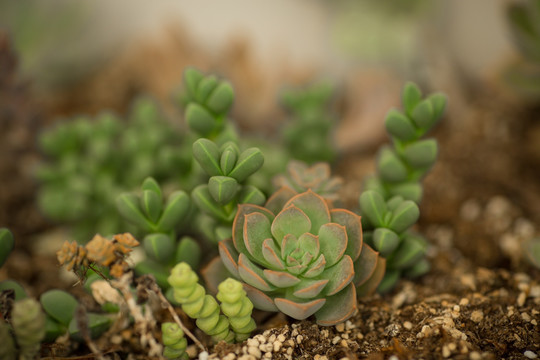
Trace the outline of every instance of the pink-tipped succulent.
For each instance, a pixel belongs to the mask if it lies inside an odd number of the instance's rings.
[[[297,160],[291,160],[287,166],[287,173],[274,177],[273,182],[276,189],[286,186],[298,192],[303,192],[309,189],[328,200],[335,200],[337,197],[337,193],[343,182],[341,178],[335,177],[331,177],[330,164],[322,162],[309,166],[305,163]]]
[[[328,203],[319,195],[310,190],[300,194],[284,186],[270,198],[264,207],[248,204],[240,205],[233,226],[233,238],[219,243],[221,260],[227,269],[238,279],[244,282],[244,288],[256,308],[268,311],[280,311],[298,320],[314,315],[319,325],[333,325],[346,320],[357,311],[357,296],[373,292],[384,275],[385,261],[367,245],[363,245],[360,217],[345,209],[330,209]],[[210,270],[207,274],[217,272]]]

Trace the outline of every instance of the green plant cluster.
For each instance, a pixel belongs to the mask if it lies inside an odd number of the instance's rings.
[[[289,122],[285,125],[282,131],[284,144],[289,154],[292,158],[306,162],[310,164],[316,162],[323,161],[332,162],[336,157],[336,152],[332,138],[336,120],[331,111],[330,106],[333,94],[333,90],[331,86],[325,83],[319,83],[303,89],[288,89],[283,91],[281,95],[281,101],[290,114]]]
[[[60,124],[40,135],[40,146],[50,160],[41,166],[36,175],[42,184],[39,193],[39,204],[44,214],[54,220],[72,224],[73,232],[77,239],[84,241],[92,237],[96,230],[105,234],[113,234],[125,229],[125,224],[116,211],[114,200],[122,192],[134,190],[147,176],[152,176],[162,184],[171,183],[189,184],[192,165],[191,144],[181,132],[166,121],[155,102],[144,97],[135,103],[126,122],[111,114],[105,113],[94,119],[81,117],[69,122]]]
[[[517,61],[502,72],[505,79],[515,90],[515,91],[526,99],[537,102],[540,98],[540,0],[527,0],[529,1],[514,2],[508,6],[507,16],[514,42],[523,57]]]
[[[387,114],[385,122],[387,131],[392,140],[392,146],[384,146],[380,149],[377,160],[377,173],[366,180],[364,192],[360,195],[360,203],[365,240],[387,259],[387,268],[384,280],[378,290],[383,291],[390,290],[402,275],[418,276],[428,271],[429,265],[424,257],[428,244],[423,237],[410,231],[420,215],[418,207],[423,194],[421,181],[437,160],[438,146],[436,139],[422,139],[440,120],[446,105],[446,97],[442,94],[433,94],[423,98],[420,90],[415,84],[407,83],[403,89],[402,100],[404,111],[393,109]]]

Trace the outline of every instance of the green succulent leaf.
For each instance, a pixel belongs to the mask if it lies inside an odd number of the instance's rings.
[[[413,201],[407,200],[401,203],[393,212],[392,210],[392,216],[390,221],[388,227],[393,230],[397,233],[402,233],[414,224],[418,220],[420,212],[418,206]]]
[[[54,289],[56,290],[50,290],[44,293],[40,297],[40,301],[43,308],[48,315],[63,325],[68,326],[73,317],[78,304],[77,300],[70,294],[64,291]]]
[[[213,112],[218,114],[227,113],[231,106],[234,100],[234,91],[231,85],[227,82],[221,82],[215,89],[210,96],[206,104]]]
[[[389,229],[383,228],[378,228],[374,231],[373,238],[373,243],[376,250],[380,252],[382,256],[387,256],[393,252],[398,246],[400,241],[399,237],[396,233]]]
[[[185,192],[180,190],[172,193],[168,198],[161,216],[157,225],[158,229],[163,232],[168,232],[172,230],[179,224],[183,222],[185,217],[188,215],[190,207],[190,198]]]
[[[12,250],[14,246],[14,239],[12,233],[6,228],[0,228],[0,268],[4,264]]]
[[[410,116],[417,105],[421,100],[422,94],[420,90],[417,85],[409,81],[405,86],[402,95],[402,102],[407,114]]]
[[[146,236],[143,241],[143,245],[146,253],[153,259],[161,263],[168,263],[172,258],[174,254],[174,243],[173,239],[169,236],[165,234],[159,233],[154,233]]]
[[[424,259],[421,259],[417,262],[411,267],[405,270],[404,275],[410,278],[415,278],[425,274],[429,271],[430,267],[429,261],[427,259],[423,258]]]
[[[217,145],[213,142],[207,139],[199,139],[193,143],[193,155],[196,160],[206,173],[210,176],[215,176],[224,175],[221,169],[220,164],[220,153]]]
[[[229,214],[220,204],[215,201],[208,188],[208,185],[200,185],[194,189],[192,193],[192,198],[194,202],[198,207],[202,211],[207,214],[211,216],[226,222],[230,221],[233,214]]]
[[[197,90],[197,99],[199,102],[206,103],[207,99],[218,84],[218,80],[216,76],[212,75],[208,75],[210,76],[206,76],[199,82]]]
[[[418,204],[422,198],[423,193],[423,189],[421,184],[417,182],[413,182],[409,183],[405,183],[397,184],[391,188],[391,195],[396,196],[400,196],[407,200],[411,200]]]
[[[176,250],[175,261],[176,263],[185,262],[193,269],[198,269],[202,255],[200,246],[193,238],[188,236],[185,236],[180,239]]]
[[[155,191],[151,190],[144,190],[141,196],[140,201],[140,205],[144,213],[149,220],[153,223],[157,222],[161,214],[163,204],[162,203],[162,199]]]
[[[45,321],[45,336],[43,340],[45,342],[53,342],[60,336],[66,333],[67,329],[68,328],[64,325],[58,322],[49,316],[46,316]]]
[[[238,159],[238,155],[239,153],[238,148],[231,143],[225,147],[221,154],[220,161],[220,166],[222,173],[226,175],[230,173],[233,169]]]
[[[427,248],[427,244],[425,239],[419,235],[410,233],[406,233],[400,245],[396,251],[392,254],[391,261],[392,268],[399,269],[403,269],[407,268],[411,266],[420,259],[424,256]]]
[[[204,77],[204,75],[199,71],[193,68],[189,68],[184,71],[184,82],[186,86],[187,91],[193,96],[195,96],[198,86],[200,82]]]
[[[132,223],[143,230],[149,232],[153,230],[153,226],[148,220],[143,213],[140,208],[140,203],[139,198],[135,195],[126,193],[119,196],[116,201],[116,205],[119,212],[123,218]]]
[[[143,182],[141,187],[142,191],[151,191],[157,194],[157,195],[161,200],[162,196],[162,192],[161,189],[159,185],[155,179],[151,177],[147,177]]]
[[[243,186],[239,194],[238,200],[238,204],[244,204],[248,203],[258,205],[262,205],[266,202],[266,198],[263,192],[254,186],[250,185],[246,185],[248,186]]]
[[[12,289],[15,293],[15,300],[20,300],[28,297],[25,290],[24,289],[19,283],[13,280],[9,280],[0,281],[0,292],[2,291]]]
[[[387,269],[386,271],[383,279],[377,288],[378,293],[385,293],[389,291],[396,285],[399,280],[401,276],[401,272],[400,270],[392,269]]]
[[[414,109],[411,114],[413,120],[418,127],[423,129],[428,130],[434,125],[435,121],[435,115],[432,103],[427,98],[418,103]]]
[[[236,195],[239,189],[239,184],[234,178],[226,176],[214,176],[209,179],[208,186],[209,191],[215,201],[222,205],[229,203]]]
[[[416,129],[408,117],[403,114],[396,109],[392,109],[387,115],[385,121],[385,125],[388,132],[393,136],[404,142],[414,140],[417,136]]]
[[[443,114],[445,110],[448,98],[443,94],[437,93],[436,94],[430,95],[428,98],[432,105],[434,116],[435,121],[439,119]]]
[[[419,168],[432,166],[435,161],[436,161],[438,150],[437,140],[433,139],[428,139],[419,141],[409,145],[404,149],[404,156],[407,161],[413,166]]]
[[[399,182],[407,180],[407,169],[405,165],[399,157],[395,153],[395,152],[388,147],[383,147],[379,153],[377,160],[377,168],[380,175],[383,180],[390,182]]]
[[[383,198],[379,193],[372,190],[368,190],[363,192],[360,197],[360,205],[363,215],[368,218],[373,225],[377,227],[384,227],[385,223],[384,219],[388,211],[386,204]]]
[[[236,164],[234,169],[227,175],[234,178],[240,183],[244,181],[251,175],[261,168],[264,162],[264,158],[261,151],[257,148],[249,148],[241,153]]]
[[[196,103],[191,102],[187,106],[185,112],[186,121],[191,130],[203,136],[207,136],[212,133],[216,126],[217,121],[211,113],[202,106]]]

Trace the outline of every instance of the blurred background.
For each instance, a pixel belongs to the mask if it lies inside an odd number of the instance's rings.
[[[190,66],[225,77],[234,85],[236,96],[232,116],[241,130],[254,134],[273,134],[287,120],[277,96],[283,87],[325,81],[334,85],[336,122],[334,142],[341,159],[338,173],[359,183],[362,177],[373,168],[373,155],[377,146],[387,140],[383,125],[385,115],[390,108],[400,106],[400,91],[406,80],[416,81],[425,92],[440,91],[448,95],[450,102],[445,122],[440,165],[426,184],[434,199],[425,203],[427,220],[450,221],[464,201],[472,196],[486,201],[495,194],[508,194],[532,216],[540,214],[537,185],[521,186],[514,179],[531,179],[527,184],[537,183],[537,172],[531,170],[531,160],[540,165],[540,124],[529,109],[538,109],[539,97],[524,97],[504,81],[505,70],[523,58],[509,20],[509,5],[528,1],[458,0],[396,0],[380,1],[358,0],[276,0],[272,1],[250,0],[156,0],[151,2],[140,0],[78,0],[18,1],[0,0],[0,104],[2,108],[0,128],[0,223],[11,226],[16,233],[32,233],[47,226],[35,209],[36,182],[32,174],[41,156],[36,140],[44,128],[61,120],[82,114],[95,115],[109,109],[122,117],[128,112],[133,99],[142,94],[150,95],[161,104],[171,121],[181,123],[181,113],[171,100],[171,94],[180,86],[184,69]],[[445,201],[448,206],[432,211],[439,204]],[[540,79],[537,62],[532,71]],[[528,33],[530,24],[525,22],[524,31]]]

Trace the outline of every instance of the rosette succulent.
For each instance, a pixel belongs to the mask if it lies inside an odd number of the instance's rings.
[[[296,160],[292,160],[288,163],[286,174],[277,175],[273,180],[273,184],[278,188],[286,186],[298,192],[303,192],[309,189],[329,200],[335,200],[337,197],[337,193],[343,182],[341,178],[331,176],[330,164],[323,162],[317,163],[310,167],[306,163]]]
[[[370,247],[363,244],[360,217],[345,209],[331,209],[326,201],[312,190],[299,194],[285,186],[272,195],[264,207],[251,204],[241,204],[234,220],[232,239],[220,242],[219,249],[222,262],[232,275],[244,283],[244,288],[256,308],[268,311],[280,311],[300,321],[314,314],[319,325],[332,325],[344,321],[354,314],[357,308],[357,296],[373,292],[384,275],[385,261]]]

